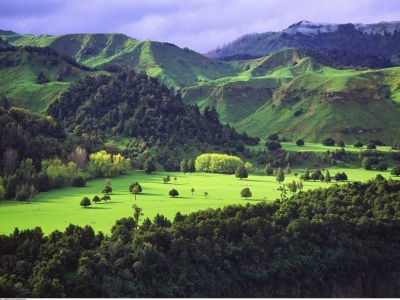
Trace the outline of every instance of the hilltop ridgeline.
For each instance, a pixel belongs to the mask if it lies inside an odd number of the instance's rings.
[[[307,48],[316,50],[324,53],[329,57],[341,64],[348,66],[359,66],[373,68],[384,68],[400,64],[400,22],[382,22],[375,24],[340,24],[318,23],[306,21],[302,21],[289,26],[288,28],[278,32],[271,32],[248,34],[243,36],[223,47],[208,52],[204,55],[210,58],[229,61],[230,60],[256,58],[264,56],[286,48]]]

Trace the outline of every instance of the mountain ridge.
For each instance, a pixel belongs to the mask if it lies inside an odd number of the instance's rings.
[[[245,35],[222,47],[203,54],[211,59],[229,60],[229,57],[257,57],[264,56],[285,48],[310,48],[318,51],[327,52],[330,50],[339,49],[357,53],[360,55],[373,55],[378,58],[384,58],[390,60],[393,65],[400,65],[400,22],[395,21],[391,22],[383,22],[371,24],[351,23],[343,24],[318,23],[306,21],[300,21],[279,32],[270,32],[249,34]]]

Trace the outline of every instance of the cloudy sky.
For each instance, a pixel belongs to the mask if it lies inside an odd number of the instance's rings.
[[[198,52],[203,53],[230,42],[245,34],[282,30],[294,23],[304,20],[316,22],[341,23],[377,23],[381,21],[400,21],[400,0],[0,0],[0,29],[13,31],[19,33],[62,35],[72,33],[122,33],[139,40],[150,40],[174,43],[180,47],[187,47]]]

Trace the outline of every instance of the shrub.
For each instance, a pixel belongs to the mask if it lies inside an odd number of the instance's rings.
[[[333,138],[327,138],[323,140],[322,143],[323,145],[328,146],[334,146],[335,144],[335,142]]]
[[[82,177],[84,176],[78,176],[74,178],[73,178],[72,182],[72,186],[75,187],[84,187],[86,184],[86,180]]]

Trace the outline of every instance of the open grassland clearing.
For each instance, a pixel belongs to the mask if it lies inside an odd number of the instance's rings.
[[[206,209],[222,207],[233,204],[255,203],[259,201],[273,201],[280,197],[279,185],[274,176],[267,176],[262,173],[250,174],[249,178],[240,180],[233,175],[212,174],[196,172],[191,174],[159,172],[151,175],[147,175],[141,171],[134,171],[130,174],[111,179],[113,191],[110,195],[111,199],[106,202],[94,203],[86,209],[79,205],[83,197],[88,197],[92,200],[95,195],[102,196],[101,192],[105,185],[105,179],[96,179],[88,181],[84,188],[78,188],[70,187],[39,194],[28,202],[4,201],[0,202],[0,234],[10,234],[16,227],[20,229],[32,229],[37,226],[41,227],[46,235],[55,230],[63,231],[70,223],[81,226],[90,225],[96,231],[101,231],[108,235],[116,220],[133,215],[132,205],[137,204],[142,210],[144,214],[141,219],[148,217],[152,221],[157,214],[161,214],[172,221],[175,215],[179,211],[184,214]],[[390,171],[379,172],[360,169],[346,169],[333,167],[328,169],[332,176],[338,172],[346,172],[350,181],[366,181],[374,178],[378,174],[382,174],[385,178],[390,178]],[[303,183],[305,190],[323,187],[328,187],[336,182],[328,183],[308,181]],[[292,173],[286,176],[283,185],[298,180],[304,170],[292,169]],[[134,200],[134,195],[130,194],[128,188],[131,182],[137,182],[142,186],[143,192],[137,195],[137,200]],[[240,191],[247,187],[251,189],[252,197],[246,199],[241,197]],[[171,189],[176,189],[179,193],[178,197],[172,198],[168,194]],[[163,179],[168,173],[171,179],[169,183],[164,184]],[[191,193],[192,187],[196,192]],[[209,193],[206,197],[203,192]],[[293,175],[298,171],[298,176]]]

